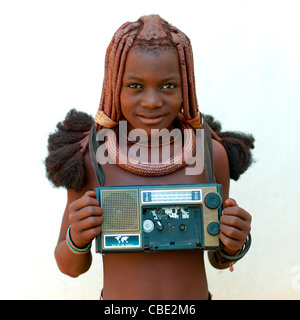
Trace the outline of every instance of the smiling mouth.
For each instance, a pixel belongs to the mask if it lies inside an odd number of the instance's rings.
[[[146,118],[154,119],[155,118],[160,118],[164,116],[165,115],[159,114],[158,115],[152,114],[138,114],[139,117]]]
[[[152,115],[145,114],[141,115],[137,115],[144,124],[156,124],[160,122],[164,117],[164,115]]]

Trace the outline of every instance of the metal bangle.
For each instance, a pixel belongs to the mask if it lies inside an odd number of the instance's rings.
[[[235,256],[231,256],[226,254],[223,249],[219,250],[214,253],[218,254],[221,258],[222,259],[221,263],[230,263],[235,262],[239,260],[244,257],[247,252],[249,251],[251,244],[251,235],[250,232],[240,252]]]
[[[74,254],[82,255],[88,253],[91,247],[92,243],[92,241],[87,247],[83,248],[78,248],[73,242],[71,238],[70,232],[71,226],[69,226],[66,237],[66,241],[69,248]]]

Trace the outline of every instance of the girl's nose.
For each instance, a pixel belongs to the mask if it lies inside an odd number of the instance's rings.
[[[147,108],[151,109],[160,108],[163,106],[163,102],[159,92],[153,89],[154,90],[147,90],[144,94],[141,101],[141,106]]]

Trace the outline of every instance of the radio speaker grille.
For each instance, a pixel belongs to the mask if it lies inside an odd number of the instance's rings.
[[[102,190],[101,195],[101,206],[103,210],[103,226],[102,224],[103,231],[139,231],[139,220],[138,199],[138,195],[137,190],[128,189],[126,190]]]

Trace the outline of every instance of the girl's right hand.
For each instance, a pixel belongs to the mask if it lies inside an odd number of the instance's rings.
[[[99,202],[96,198],[96,191],[87,191],[83,196],[69,205],[69,221],[71,226],[71,230],[70,230],[72,242],[79,248],[84,248],[89,245],[92,240],[98,235],[102,232],[102,226],[103,220],[102,216],[103,212],[99,205]]]

